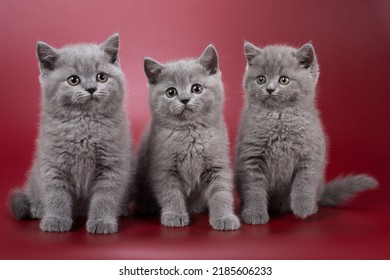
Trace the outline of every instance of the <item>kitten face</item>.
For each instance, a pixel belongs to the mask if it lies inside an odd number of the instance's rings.
[[[283,46],[271,46],[261,49],[249,43],[245,43],[245,50],[248,64],[244,80],[245,87],[248,97],[249,104],[258,104],[270,108],[277,108],[290,107],[313,99],[314,91],[318,77],[318,66],[316,62],[314,50],[312,46],[308,44],[299,49]]]
[[[154,116],[158,118],[171,119],[182,121],[188,121],[195,120],[200,116],[206,116],[220,109],[222,105],[223,95],[222,83],[218,67],[218,60],[216,51],[213,46],[209,46],[198,60],[182,60],[166,64],[161,64],[149,58],[145,58],[145,72],[149,80],[150,96],[150,102]]]
[[[101,110],[107,111],[116,109],[121,105],[123,98],[123,75],[118,65],[118,56],[119,36],[115,34],[101,45],[87,44],[68,46],[61,49],[55,49],[46,44],[38,42],[37,50],[41,71],[40,79],[43,90],[45,102],[51,107],[59,109],[64,108],[74,110],[88,110],[86,111]]]

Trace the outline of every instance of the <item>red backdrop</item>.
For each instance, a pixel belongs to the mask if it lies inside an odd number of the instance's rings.
[[[229,1],[219,0],[107,1],[23,1],[1,0],[0,17],[0,98],[0,195],[1,223],[5,223],[4,227],[24,231],[23,223],[13,222],[6,211],[5,198],[9,189],[24,182],[26,173],[32,161],[40,109],[40,91],[35,45],[38,39],[57,47],[76,42],[101,42],[114,32],[119,32],[121,37],[120,61],[127,79],[128,96],[127,104],[135,146],[150,117],[148,104],[147,81],[143,71],[143,56],[149,56],[162,62],[191,56],[198,57],[209,43],[214,44],[218,50],[226,97],[224,113],[233,147],[243,101],[242,78],[246,63],[243,51],[243,41],[247,40],[259,46],[283,43],[298,47],[310,40],[315,47],[321,70],[318,92],[318,104],[329,139],[330,149],[328,177],[332,178],[341,173],[357,172],[368,172],[379,179],[380,189],[363,195],[349,205],[357,207],[377,207],[383,210],[378,222],[388,225],[390,182],[388,159],[390,155],[389,105],[390,97],[389,87],[390,9],[390,1],[320,1],[307,0],[291,1]],[[284,257],[280,255],[236,255],[240,257]],[[16,258],[13,254],[3,250],[3,258]],[[34,221],[30,230],[38,231],[38,224]],[[81,227],[78,234],[85,234]],[[205,221],[204,230],[209,229]]]

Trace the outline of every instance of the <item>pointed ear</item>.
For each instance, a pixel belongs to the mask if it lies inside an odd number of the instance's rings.
[[[219,70],[218,61],[218,57],[217,52],[214,46],[210,44],[204,51],[198,60],[201,65],[212,75],[217,73]]]
[[[312,66],[316,61],[316,57],[315,52],[313,47],[310,43],[306,43],[308,44],[303,45],[296,53],[295,55],[300,65],[301,65],[305,68],[308,68]]]
[[[164,66],[151,58],[145,57],[144,60],[144,70],[150,84],[157,84],[158,82],[159,76],[161,73]]]
[[[254,59],[257,55],[261,54],[262,50],[251,43],[249,42],[245,42],[244,44],[244,48],[247,61],[249,65],[252,65]]]
[[[119,35],[120,34],[116,33],[112,35],[105,41],[105,42],[100,45],[100,48],[108,55],[110,59],[110,63],[115,64],[119,63],[118,62],[119,41]]]
[[[60,57],[57,50],[44,42],[38,41],[36,46],[38,61],[39,59],[39,64],[42,71],[50,71],[54,70],[56,60]]]

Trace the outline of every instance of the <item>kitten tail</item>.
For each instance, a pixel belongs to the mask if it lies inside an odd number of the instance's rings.
[[[13,215],[17,220],[26,219],[30,218],[30,202],[27,196],[23,190],[21,189],[13,189],[10,194],[9,201],[9,206]]]
[[[365,190],[377,188],[376,187],[378,183],[374,178],[366,175],[361,175],[351,176],[339,177],[329,182],[325,186],[324,191],[318,203],[323,206],[334,206],[342,204],[353,197],[360,192]]]

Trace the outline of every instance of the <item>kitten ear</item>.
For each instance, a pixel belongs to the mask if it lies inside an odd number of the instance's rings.
[[[54,70],[55,63],[56,61],[59,57],[58,51],[54,48],[44,42],[38,41],[37,44],[36,49],[40,67],[42,72],[43,71],[50,71]]]
[[[163,67],[163,65],[152,59],[147,57],[145,57],[144,60],[144,70],[150,84],[157,84],[158,82],[159,75],[161,74]]]
[[[215,48],[211,43],[204,51],[198,60],[201,65],[212,75],[216,74],[219,70],[218,63],[218,57],[217,52]]]
[[[249,65],[252,65],[252,63],[254,59],[257,55],[261,54],[262,50],[251,43],[249,42],[245,42],[244,44],[244,48],[247,61]]]
[[[119,41],[119,35],[120,34],[116,33],[112,35],[105,41],[105,42],[100,45],[100,48],[108,55],[110,59],[110,63],[115,64],[119,63],[118,62]]]
[[[301,65],[305,68],[308,68],[315,64],[316,58],[315,52],[313,47],[310,43],[306,43],[308,44],[303,45],[296,53],[295,55],[300,65]]]

